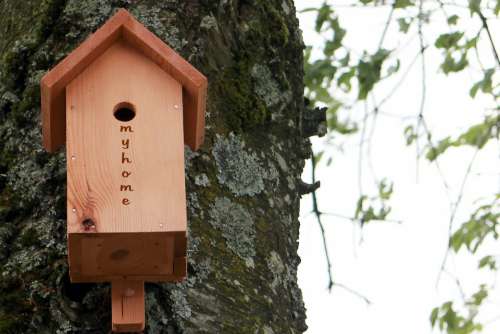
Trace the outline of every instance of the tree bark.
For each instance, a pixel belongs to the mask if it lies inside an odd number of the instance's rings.
[[[0,333],[110,333],[110,284],[71,284],[68,278],[66,238],[66,160],[64,148],[52,156],[43,151],[41,141],[39,81],[44,74],[94,31],[120,7],[127,8],[134,16],[209,78],[206,141],[200,151],[192,152],[186,147],[186,182],[188,197],[189,245],[188,279],[178,284],[146,283],[147,333],[302,333],[305,329],[305,314],[301,293],[297,285],[300,181],[304,160],[310,153],[309,140],[302,137],[303,89],[302,52],[303,46],[292,0],[167,0],[161,1],[105,0],[2,0],[0,4],[0,76]]]

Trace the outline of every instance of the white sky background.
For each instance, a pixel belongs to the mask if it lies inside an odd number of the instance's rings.
[[[428,319],[432,308],[448,300],[457,300],[460,304],[460,294],[453,280],[444,273],[437,289],[436,282],[448,239],[449,201],[436,168],[422,159],[417,182],[415,147],[406,147],[402,130],[409,124],[415,124],[413,120],[379,116],[372,141],[372,163],[378,178],[386,177],[394,182],[395,189],[390,203],[393,209],[390,218],[404,221],[400,224],[371,222],[361,230],[349,221],[338,218],[323,216],[332,262],[335,281],[344,284],[368,297],[373,302],[369,307],[360,299],[340,288],[334,288],[330,295],[327,289],[328,277],[319,228],[311,209],[311,197],[305,195],[301,203],[301,224],[299,253],[302,259],[299,269],[299,283],[302,289],[307,311],[308,334],[334,333],[339,334],[413,334],[432,333]],[[425,114],[435,139],[459,133],[483,119],[485,107],[491,106],[491,101],[482,97],[471,100],[468,89],[480,78],[479,72],[467,70],[463,73],[446,76],[438,72],[442,57],[440,51],[432,48],[426,53],[427,69],[427,97]],[[316,176],[322,183],[318,191],[320,210],[352,217],[359,197],[358,174],[359,134],[335,141],[343,144],[344,154],[330,147],[332,162],[330,167],[320,166]],[[458,212],[455,227],[468,218],[475,199],[498,192],[500,187],[500,162],[498,145],[489,145],[479,155],[466,185],[465,196]],[[352,49],[360,51],[367,48],[373,53],[379,41],[389,9],[359,8],[337,8],[342,26],[348,31],[345,41]],[[381,109],[385,113],[400,115],[417,115],[419,111],[421,78],[419,62],[395,96]],[[460,278],[467,295],[474,293],[479,283],[491,283],[493,278],[477,270],[477,261],[464,252],[457,256],[450,255],[447,268]],[[451,189],[452,198],[456,197],[474,149],[450,149],[440,161]],[[324,41],[313,32],[315,15],[311,13],[299,14],[305,44],[320,46]],[[482,319],[487,321],[500,315],[500,296],[497,288],[493,302],[488,304]],[[401,52],[402,73],[418,50],[418,39],[413,37],[413,42]],[[386,38],[385,49],[398,46],[397,22],[394,21]],[[437,32],[448,32],[441,20],[425,29],[429,35],[428,44],[433,44]],[[396,83],[393,79],[374,92],[380,101]],[[322,0],[295,0],[297,9],[321,5]],[[487,325],[483,334],[500,333],[500,320]],[[366,158],[363,167],[363,179],[368,186],[373,182]],[[317,152],[324,147],[322,139],[313,138],[314,148]],[[500,36],[500,23],[491,21],[494,36]],[[487,254],[499,254],[498,247],[492,244]],[[304,171],[303,180],[310,180],[310,165]],[[476,28],[477,20],[461,23]],[[492,65],[487,54],[483,62]],[[414,26],[407,36],[416,35]],[[352,110],[359,115],[363,110]],[[365,191],[374,190],[365,185]]]

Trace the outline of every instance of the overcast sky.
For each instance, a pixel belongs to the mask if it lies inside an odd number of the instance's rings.
[[[311,210],[311,197],[306,195],[301,202],[301,227],[299,253],[302,259],[299,269],[299,283],[302,289],[307,311],[308,334],[334,333],[339,334],[413,334],[432,333],[429,322],[429,315],[433,307],[449,299],[459,300],[459,291],[450,276],[444,274],[437,288],[436,281],[448,240],[449,200],[435,166],[424,161],[420,163],[418,181],[414,146],[409,148],[404,143],[403,128],[411,123],[411,119],[380,116],[372,140],[372,161],[377,178],[387,177],[395,183],[391,219],[402,220],[404,224],[374,223],[364,227],[362,231],[348,220],[334,217],[324,217],[335,280],[363,294],[373,302],[369,307],[360,299],[337,287],[329,294],[327,290],[328,279],[319,228]],[[480,77],[473,70],[447,77],[439,73],[440,52],[433,49],[427,53],[427,97],[425,114],[436,139],[458,133],[484,117],[483,109],[491,103],[485,99],[471,100],[468,93],[470,86]],[[359,197],[358,174],[359,135],[343,141],[344,154],[331,148],[332,166],[319,168],[318,175],[322,185],[318,192],[320,210],[353,217],[356,201]],[[479,156],[467,183],[463,204],[458,211],[455,227],[464,221],[473,207],[473,200],[499,191],[500,185],[499,175],[500,165],[498,146],[490,145]],[[389,9],[358,9],[345,7],[338,10],[342,24],[348,31],[346,42],[353,50],[374,49],[378,43]],[[383,107],[384,113],[399,115],[418,115],[420,95],[420,67],[416,66],[394,98]],[[463,279],[462,284],[467,294],[472,294],[479,283],[491,283],[492,278],[477,271],[477,262],[464,253],[459,256],[451,256],[448,263],[449,270]],[[451,188],[451,197],[456,196],[469,161],[473,153],[472,149],[451,149],[440,162]],[[298,14],[306,44],[320,45],[324,41],[313,33],[314,14]],[[414,39],[401,53],[403,69],[418,50],[418,40]],[[500,315],[500,296],[495,303],[489,303],[482,319],[488,321]],[[387,49],[399,45],[397,29],[390,29],[387,39]],[[308,0],[295,0],[298,9],[319,5],[324,1]],[[485,329],[484,334],[496,334],[500,332],[500,321],[493,321]],[[394,84],[392,80],[375,93],[384,96]],[[371,177],[365,158],[363,180],[369,185]],[[428,29],[428,33],[443,31],[443,26],[434,22]],[[315,138],[313,142],[316,152],[323,147],[323,140]],[[500,26],[498,22],[491,22],[494,34],[500,36]],[[310,165],[304,171],[303,180],[310,180]],[[474,28],[475,24],[471,21],[461,23]],[[489,251],[497,253],[491,245]],[[362,111],[353,109],[354,114]]]

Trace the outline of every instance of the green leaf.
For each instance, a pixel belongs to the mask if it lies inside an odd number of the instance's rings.
[[[479,35],[477,35],[469,40],[468,38],[464,46],[464,50],[465,49],[469,50],[467,49],[475,48],[479,39]]]
[[[475,83],[472,87],[470,91],[470,96],[474,99],[479,89],[484,93],[492,93],[493,86],[492,79],[494,72],[495,74],[495,69],[493,68],[485,71],[483,79],[480,81]]]
[[[436,39],[435,43],[435,47],[437,48],[450,49],[454,48],[458,48],[458,43],[465,33],[461,32],[457,32],[459,31],[455,32],[442,34]]]
[[[328,108],[327,113],[327,124],[329,132],[334,131],[344,135],[352,134],[358,130],[357,124],[353,124],[347,121],[341,121],[338,119],[337,110],[340,105],[338,103],[332,107]]]
[[[389,76],[393,74],[398,72],[400,68],[400,61],[401,60],[397,59],[395,64],[391,66],[387,69],[387,76]]]
[[[410,0],[396,0],[394,4],[394,8],[396,9],[401,8],[405,8],[413,5],[412,1]]]
[[[329,20],[333,12],[328,4],[324,3],[323,4],[320,8],[319,7],[317,18],[316,17],[315,30],[316,32],[320,32],[322,29],[324,23],[328,20]]]
[[[496,261],[494,257],[489,255],[484,257],[479,261],[478,269],[487,268],[485,267],[489,268],[491,270],[497,270]]]
[[[412,21],[413,20],[404,18],[400,18],[397,20],[399,27],[399,31],[406,34],[409,30]]]
[[[459,59],[455,59],[450,53],[447,53],[444,61],[441,66],[442,69],[445,74],[449,74],[449,73],[462,71],[469,63],[468,62],[466,53],[462,53]]]
[[[488,296],[488,291],[486,285],[482,284],[481,283],[479,290],[471,296],[470,300],[467,301],[467,305],[472,306],[480,306],[483,302]]]
[[[323,51],[325,55],[325,56],[329,57],[333,55],[334,52],[342,46],[342,42],[344,37],[345,37],[346,31],[340,25],[338,18],[334,18],[329,20],[329,23],[330,27],[333,31],[333,35],[332,39],[325,42],[325,46]]]
[[[477,147],[482,148],[494,135],[494,129],[498,124],[500,120],[500,116],[496,117],[492,117],[486,118],[484,122],[475,125],[470,127],[466,132],[460,135],[454,144],[457,146],[460,145],[468,145]]]
[[[366,99],[367,95],[373,88],[379,80],[380,82],[382,65],[389,55],[390,51],[383,49],[379,49],[375,54],[367,57],[365,54],[365,60],[360,60],[357,66],[357,77],[359,85],[358,99],[362,100]]]
[[[326,59],[320,59],[310,63],[307,58],[304,67],[305,71],[304,82],[306,86],[312,90],[314,90],[318,87],[321,87],[325,85],[329,85],[333,79],[337,71],[337,67],[333,65],[331,61]]]
[[[345,67],[349,65],[350,55],[350,54],[348,51],[345,56],[343,58],[339,59],[339,65]]]
[[[496,129],[500,123],[500,114],[486,117],[483,122],[473,125],[466,131],[456,138],[446,137],[439,142],[436,146],[429,147],[426,157],[429,161],[433,161],[440,155],[447,151],[451,147],[455,147],[467,145],[476,147],[480,149],[484,147],[491,139],[495,138]]]
[[[469,9],[471,13],[471,15],[475,13],[480,12],[480,10],[481,0],[469,0]]]
[[[500,214],[498,205],[487,204],[479,207],[471,216],[468,221],[464,222],[452,235],[450,241],[450,247],[457,253],[464,245],[468,251],[474,254],[482,244],[485,239],[489,236],[498,239],[497,225],[500,220]]]
[[[363,195],[358,199],[355,212],[354,217],[355,218],[357,219],[361,217],[361,213],[363,212],[363,206],[364,202],[367,198],[367,196],[365,195]]]
[[[451,25],[456,25],[458,21],[459,17],[457,15],[453,15],[447,18],[447,20],[448,24]]]
[[[437,307],[435,307],[432,311],[431,313],[430,320],[432,327],[433,329],[436,323],[437,318],[439,314],[439,308]]]
[[[408,146],[412,144],[417,138],[414,127],[411,124],[404,129],[404,135],[406,139],[406,143]]]
[[[383,200],[389,200],[393,192],[393,183],[389,182],[385,179],[383,179],[379,184],[379,197]]]
[[[442,139],[437,145],[429,149],[428,154],[427,152],[426,157],[430,162],[434,161],[437,157],[449,148],[452,144],[450,137],[445,137],[447,138]]]
[[[354,77],[355,73],[355,68],[351,68],[346,72],[342,73],[338,78],[337,81],[337,85],[342,89],[348,93],[351,89],[351,79]]]

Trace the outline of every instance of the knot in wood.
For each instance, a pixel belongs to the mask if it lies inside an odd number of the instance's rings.
[[[93,220],[89,218],[87,218],[82,221],[82,225],[85,231],[87,231],[95,229],[95,224]]]

